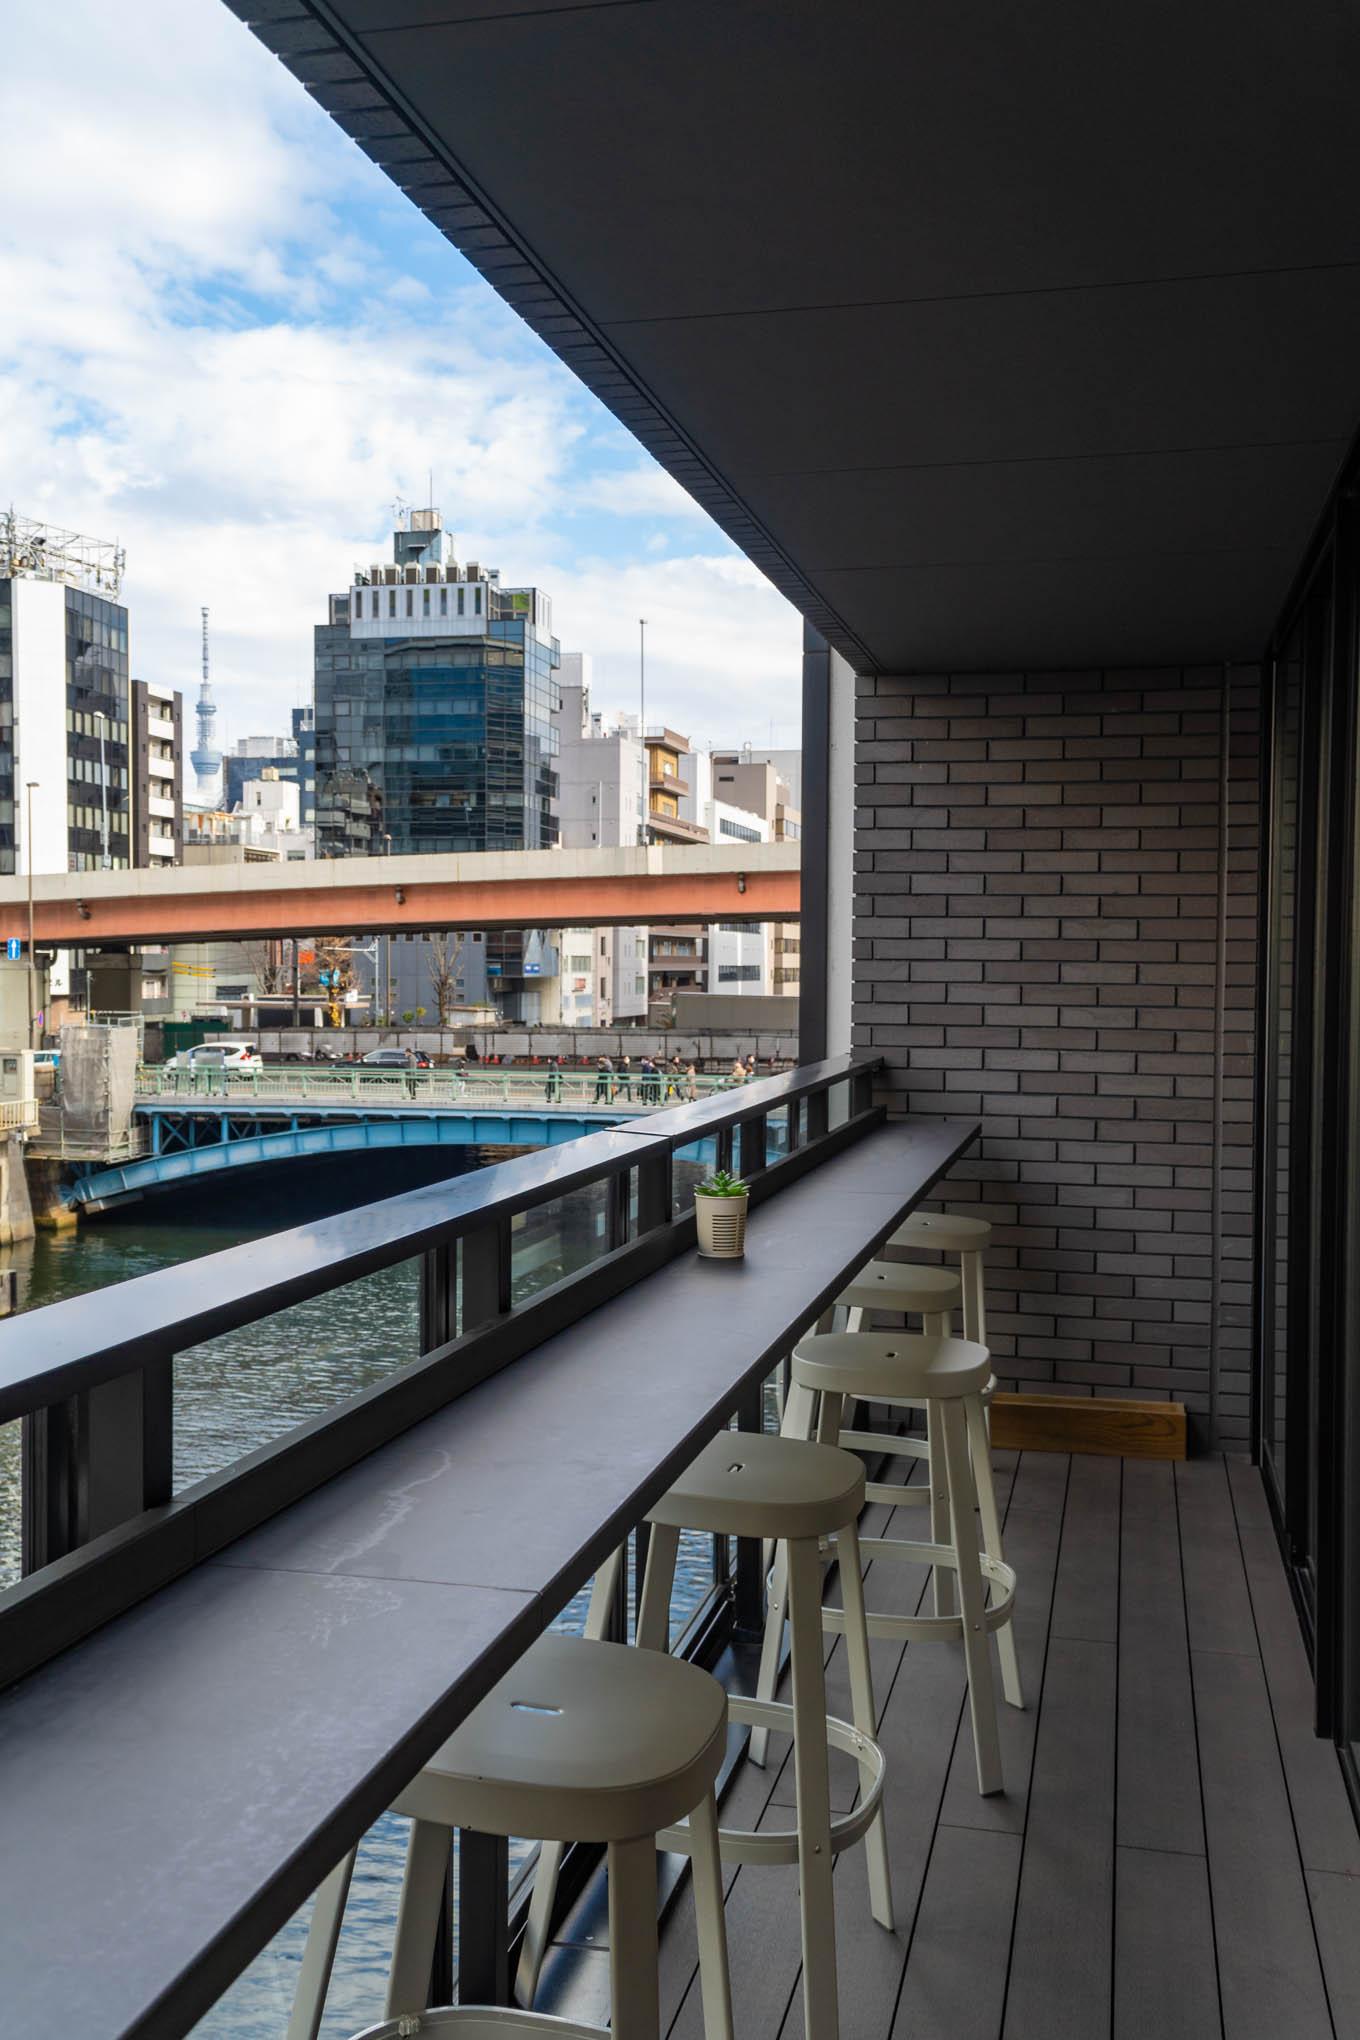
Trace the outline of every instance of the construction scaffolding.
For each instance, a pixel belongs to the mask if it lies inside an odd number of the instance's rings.
[[[118,598],[125,569],[125,551],[120,545],[19,515],[12,506],[0,515],[0,578],[24,577],[56,581],[94,591],[114,601]]]

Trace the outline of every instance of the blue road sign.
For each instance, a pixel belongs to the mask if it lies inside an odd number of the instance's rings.
[[[21,959],[23,951],[23,945],[21,939],[14,937],[9,937],[6,942],[6,950],[7,960],[16,961]]]

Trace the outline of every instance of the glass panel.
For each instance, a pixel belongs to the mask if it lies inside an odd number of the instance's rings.
[[[13,1584],[20,1576],[21,1552],[21,1493],[20,1484],[21,1420],[0,1425],[0,1589]]]
[[[365,1389],[420,1355],[420,1262],[412,1259],[188,1350],[175,1359],[175,1492]]]
[[[767,1165],[787,1155],[794,1144],[790,1137],[790,1116],[796,1116],[796,1104],[782,1106],[770,1112],[767,1116],[766,1151]]]
[[[516,1305],[582,1269],[608,1250],[608,1184],[598,1181],[515,1217],[511,1223],[511,1301]]]
[[[692,1208],[695,1187],[707,1177],[717,1165],[718,1145],[715,1135],[676,1149],[672,1159],[673,1211],[676,1216],[686,1213]]]
[[[828,1111],[828,1130],[832,1130],[846,1123],[850,1116],[851,1085],[849,1079],[843,1079],[830,1086],[827,1091]]]
[[[1267,1265],[1270,1278],[1270,1302],[1265,1330],[1269,1344],[1262,1411],[1262,1443],[1282,1506],[1287,1492],[1286,1435],[1287,1423],[1290,1209],[1290,1139],[1292,1124],[1294,982],[1297,908],[1303,633],[1301,624],[1292,636],[1276,675],[1274,746],[1275,801],[1273,827],[1275,910],[1270,968],[1273,1015],[1270,1099],[1272,1133],[1269,1158],[1271,1180],[1266,1202],[1269,1230]]]

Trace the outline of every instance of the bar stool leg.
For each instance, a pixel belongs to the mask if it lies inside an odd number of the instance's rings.
[[[660,2040],[657,1908],[657,1851],[651,1836],[608,1844],[607,1863],[610,1946],[611,2027],[618,2040]]]
[[[997,1719],[989,1638],[984,1619],[985,1594],[978,1554],[969,1453],[963,1410],[958,1400],[939,1403],[939,1421],[949,1493],[954,1547],[958,1563],[958,1584],[970,1711],[980,1794],[985,1796],[1003,1790]]]
[[[929,1461],[931,1541],[937,1545],[949,1545],[951,1536],[950,1499],[949,1482],[943,1446],[940,1404],[928,1402],[926,1415]],[[933,1606],[936,1615],[952,1615],[955,1611],[954,1584],[950,1568],[938,1566],[933,1569]]]
[[[566,1844],[547,1839],[541,1843],[515,1981],[515,2000],[520,2004],[531,2009],[551,1933],[552,1914]],[[627,1547],[621,1545],[602,1562],[595,1575],[583,1633],[587,1639],[599,1641],[606,1639]]]
[[[874,1700],[860,1549],[856,1525],[850,1524],[838,1534],[836,1541],[845,1617],[845,1641],[855,1727],[870,1740],[877,1737],[876,1710]],[[886,1831],[882,1805],[865,1838],[872,1915],[878,1924],[892,1932],[894,1925]],[[861,1789],[867,1791],[874,1775],[872,1765],[861,1764]]]
[[[981,1398],[967,1397],[964,1403],[965,1420],[983,1538],[983,1549],[990,1558],[1004,1560],[999,1514],[996,1500],[988,1432]],[[1013,1620],[1002,1625],[996,1635],[1002,1673],[1003,1692],[1008,1703],[1017,1709],[1024,1706]]]
[[[679,1530],[673,1526],[653,1523],[650,1527],[642,1593],[636,1625],[636,1647],[666,1652],[669,1647],[669,1614],[680,1535]]]
[[[414,1820],[408,1846],[387,1995],[385,2017],[389,2018],[426,2009],[431,1965],[452,1843],[452,1830],[442,1825]]]
[[[781,1435],[806,1440],[811,1438],[815,1431],[815,1393],[797,1381],[790,1386],[786,1399],[784,1415],[781,1424]]]
[[[839,2040],[838,1997],[830,1819],[828,1754],[825,1733],[826,1707],[821,1610],[821,1566],[816,1540],[799,1539],[788,1542],[796,1783],[802,1941],[804,1955],[803,1990],[806,2040]]]
[[[757,1682],[756,1698],[770,1702],[775,1698],[788,1602],[788,1569],[784,1546],[776,1545],[773,1572],[767,1600],[767,1610]],[[751,1730],[748,1747],[748,1758],[758,1768],[764,1768],[767,1762],[769,1729],[756,1724]]]
[[[317,2040],[324,2013],[326,1995],[358,1850],[350,1850],[322,1882],[317,1891],[285,2040]]]
[[[715,1797],[711,1791],[690,1816],[692,1883],[695,1906],[704,2032],[705,2040],[733,2040],[733,2020],[725,1922],[723,1877]]]

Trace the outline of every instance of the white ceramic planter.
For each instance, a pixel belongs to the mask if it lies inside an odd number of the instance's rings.
[[[744,1253],[748,1196],[712,1196],[695,1193],[695,1202],[698,1252],[703,1258],[741,1258]]]

